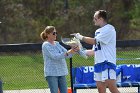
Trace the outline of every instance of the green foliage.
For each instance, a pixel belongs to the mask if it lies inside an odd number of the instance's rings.
[[[139,30],[140,28],[140,16],[139,18],[140,14],[140,9],[139,11],[140,7],[140,1],[139,0],[135,0],[135,4],[133,9],[131,13],[132,13],[131,27],[136,30]]]
[[[70,33],[79,32],[84,35],[91,36],[92,36],[97,28],[92,21],[93,16],[95,11],[100,9],[104,9],[108,11],[109,13],[109,22],[115,26],[117,31],[117,39],[128,39],[128,35],[130,40],[131,39],[135,39],[136,37],[131,35],[130,33],[134,30],[138,32],[140,27],[139,25],[140,21],[139,17],[140,13],[139,11],[140,7],[140,1],[138,0],[0,0],[0,21],[2,22],[0,25],[0,43],[31,43],[29,42],[34,43],[41,42],[41,40],[39,36],[40,34],[44,29],[47,25],[54,25],[60,33],[59,32],[60,36],[66,36],[68,37]],[[59,36],[57,40],[60,40]],[[68,3],[65,2],[68,1]]]

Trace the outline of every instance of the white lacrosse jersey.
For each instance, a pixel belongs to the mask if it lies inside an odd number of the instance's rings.
[[[116,65],[116,33],[115,29],[112,25],[108,24],[96,30],[95,35],[96,43],[97,44],[93,45],[93,47],[95,54],[95,64],[104,62],[106,61],[112,63]]]

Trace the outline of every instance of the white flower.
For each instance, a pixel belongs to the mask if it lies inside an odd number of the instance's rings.
[[[82,48],[82,46],[79,39],[78,39],[74,37],[74,39],[73,37],[70,41],[64,42],[63,41],[64,44],[72,46],[79,46],[79,48]]]
[[[80,50],[78,53],[79,54],[86,59],[87,59],[87,56],[84,50],[83,51],[82,43],[81,45],[80,40],[74,37],[75,38],[70,39],[68,38],[64,38],[67,40],[65,40],[61,38],[61,40],[63,43],[72,47],[77,46],[79,46]]]

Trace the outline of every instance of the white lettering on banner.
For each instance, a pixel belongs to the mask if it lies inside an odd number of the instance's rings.
[[[89,70],[90,72],[94,72],[94,67],[93,66],[89,66]]]
[[[134,66],[136,67],[140,67],[140,65],[138,64],[136,65]]]
[[[84,71],[82,72],[87,73],[88,73],[88,67],[86,67],[88,66],[84,67]]]
[[[90,72],[94,72],[94,67],[92,66],[86,66],[85,68],[84,66],[84,71],[82,72],[86,73]]]

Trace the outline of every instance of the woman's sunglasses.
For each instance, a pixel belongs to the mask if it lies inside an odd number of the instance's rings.
[[[57,35],[57,32],[54,32],[51,34],[56,35]]]

